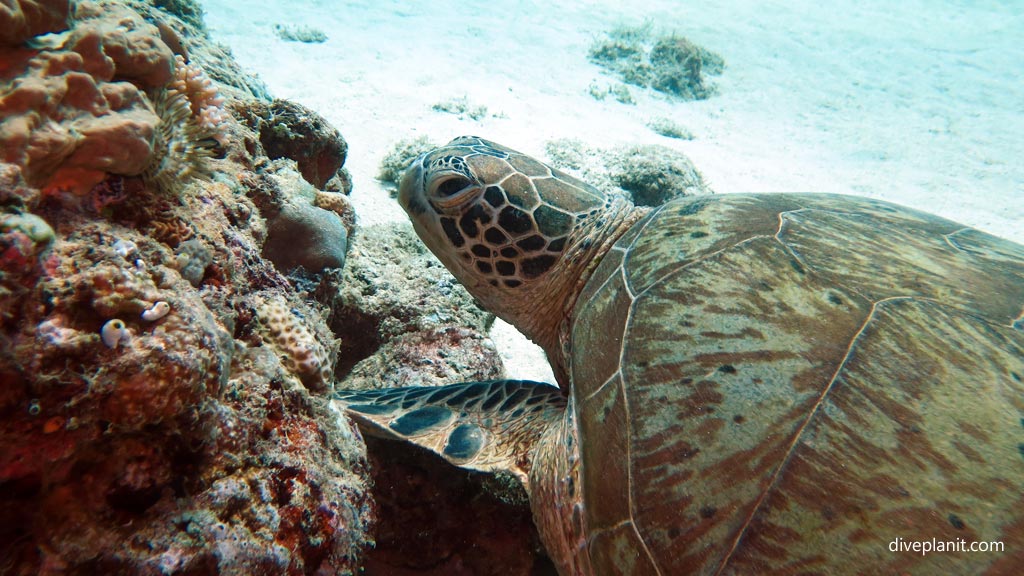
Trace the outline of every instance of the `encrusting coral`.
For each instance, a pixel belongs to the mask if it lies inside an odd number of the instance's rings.
[[[317,191],[312,205],[337,214],[347,232],[347,236],[351,239],[356,225],[356,216],[354,208],[347,195],[340,192]]]
[[[588,53],[591,61],[617,74],[624,82],[638,86],[650,87],[666,94],[688,100],[700,100],[707,99],[716,92],[715,86],[707,80],[706,74],[718,75],[722,73],[726,63],[722,57],[681,37],[673,34],[652,39],[652,25],[647,24],[639,27],[621,27],[607,33],[605,38],[596,41]]]
[[[56,32],[66,29],[70,6],[70,2],[66,0],[43,0],[39,1],[0,2],[0,45],[18,45],[34,37],[50,32]]]
[[[332,342],[331,350],[326,347],[286,305],[280,297],[269,296],[261,299],[255,310],[259,325],[259,333],[265,344],[274,350],[287,370],[306,382],[312,389],[323,390],[331,383],[333,362],[338,346]]]
[[[346,193],[348,177],[343,167],[349,146],[339,132],[317,113],[297,103],[283,100],[274,100],[270,102],[249,101],[231,108],[249,128],[259,134],[259,139],[267,154],[271,159],[288,158],[295,161],[304,179],[317,189],[338,189]]]
[[[61,26],[58,17],[42,28],[62,32],[9,52],[0,77],[4,92],[0,104],[0,145],[3,161],[22,165],[26,182],[55,195],[82,196],[112,173],[127,176],[146,174],[157,180],[205,173],[204,161],[210,155],[208,139],[222,137],[219,128],[224,121],[223,102],[213,84],[193,65],[163,42],[160,29],[120,2],[109,0],[52,3],[51,12],[70,12],[73,27]],[[31,13],[30,2],[20,2],[21,11]]]
[[[224,111],[220,81],[201,72],[198,56],[224,54],[208,47],[201,28],[160,8],[162,0],[31,2],[24,0],[0,4],[0,574],[303,574],[355,573],[372,520],[364,449],[348,422],[331,410],[324,396],[332,381],[334,339],[321,314],[261,253],[268,231],[260,206],[282,205],[288,192],[262,170],[272,165],[263,153],[256,135]],[[270,295],[294,339],[263,343],[255,302]],[[241,78],[229,90],[236,98],[252,98]],[[201,69],[222,71],[233,68],[205,59]],[[273,169],[298,175],[294,164],[282,160]],[[199,14],[197,4],[175,13]]]

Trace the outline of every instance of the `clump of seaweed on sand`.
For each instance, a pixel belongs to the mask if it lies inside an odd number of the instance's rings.
[[[715,93],[715,87],[706,76],[721,74],[725,66],[724,59],[719,55],[694,43],[682,36],[674,34],[655,36],[651,23],[635,27],[624,26],[609,31],[593,43],[588,54],[590,60],[609,71],[626,83],[642,87],[647,87],[684,100],[698,100],[707,99]]]

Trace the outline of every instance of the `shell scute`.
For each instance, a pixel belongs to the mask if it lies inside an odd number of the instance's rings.
[[[628,416],[621,388],[621,378],[616,376],[592,396],[583,401],[580,408],[591,416],[579,422],[580,428],[580,447],[583,464],[582,476],[584,485],[593,487],[586,511],[587,523],[591,535],[610,529],[631,518],[629,491],[622,488],[629,485],[629,455],[627,451]]]
[[[657,576],[659,572],[653,562],[644,552],[643,543],[634,526],[629,521],[595,535],[591,544],[591,562],[598,567],[598,573],[625,574],[640,576]]]
[[[899,298],[879,305],[857,340],[829,392],[788,455],[788,460],[743,534],[745,545],[731,558],[729,568],[741,574],[773,561],[773,568],[826,566],[826,558],[810,565],[806,559],[841,542],[857,548],[866,565],[883,573],[956,573],[968,565],[947,556],[920,557],[888,553],[880,540],[906,530],[927,530],[941,541],[995,539],[1021,543],[1019,510],[1024,509],[1024,498],[1019,489],[1011,489],[1024,475],[1024,458],[1010,459],[1014,443],[1024,438],[1014,413],[1024,413],[1024,386],[1009,374],[1024,367],[1024,341],[1010,328],[987,325],[966,314],[929,301]],[[770,550],[785,550],[792,560],[773,558]]]
[[[686,266],[709,255],[757,236],[773,236],[778,228],[778,214],[787,210],[801,209],[798,199],[774,198],[767,196],[737,196],[728,203],[707,197],[684,198],[665,205],[645,221],[638,223],[638,233],[629,250],[628,280],[637,292],[641,292],[667,273]],[[680,241],[688,237],[687,243]]]
[[[1024,277],[1024,249],[1011,253],[1010,244],[986,242],[977,235],[960,234],[967,246],[972,236],[979,244],[972,254],[947,241],[946,235],[961,229],[959,225],[936,218],[934,230],[909,222],[894,220],[892,216],[878,217],[870,211],[872,206],[850,206],[855,212],[831,210],[805,210],[782,214],[783,223],[778,239],[793,251],[804,265],[820,274],[829,276],[835,283],[850,287],[874,301],[897,296],[912,295],[929,298],[963,309],[970,309],[1003,323],[1019,315],[1024,302],[1015,302],[1004,297],[1016,289]],[[991,259],[979,259],[976,252],[992,252],[997,259],[1001,247],[1004,252],[999,266],[993,266]]]
[[[583,306],[573,328],[572,340],[574,348],[586,352],[574,355],[571,363],[574,374],[574,394],[579,399],[584,399],[606,383],[619,369],[620,355],[632,301],[631,295],[624,284],[623,275],[612,272],[609,278]]]
[[[1013,458],[1024,444],[1024,383],[1024,335],[1013,326],[1024,302],[1024,255],[1018,246],[898,207],[849,197],[757,196],[704,199],[696,207],[683,201],[666,205],[624,235],[596,269],[578,301],[571,341],[573,383],[583,447],[582,484],[592,563],[604,570],[645,569],[622,566],[621,550],[630,548],[630,562],[647,555],[664,574],[716,567],[738,575],[770,567],[838,571],[837,557],[820,552],[840,545],[895,573],[930,568],[947,571],[975,564],[937,555],[924,560],[885,553],[900,517],[951,538],[973,529],[1024,543],[1018,520],[1024,497],[1008,487],[1024,475],[1024,458]],[[625,454],[629,512],[623,517],[621,500],[609,495],[607,469],[620,484],[622,473],[608,462],[609,454]],[[618,373],[608,357],[621,352]],[[999,513],[978,515],[995,504]]]
[[[638,296],[624,342],[622,372],[630,410],[630,448],[635,508],[633,519],[655,557],[668,564],[661,566],[670,573],[688,569],[712,547],[723,558],[729,543],[771,482],[771,476],[839,365],[851,338],[870,312],[870,304],[860,298],[860,305],[838,315],[826,298],[819,296],[832,287],[819,279],[804,277],[792,268],[767,265],[787,259],[786,250],[770,237],[750,241],[740,249],[723,251],[693,264],[682,274],[669,275]],[[671,538],[670,531],[680,522],[693,528]],[[716,513],[709,518],[700,511],[712,508],[732,513]],[[754,415],[741,425],[734,422],[735,415]],[[856,293],[843,294],[849,302],[859,301]],[[768,284],[777,287],[771,290],[750,288]]]

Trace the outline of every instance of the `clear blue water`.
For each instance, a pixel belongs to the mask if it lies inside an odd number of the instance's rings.
[[[229,44],[242,64],[263,77],[275,95],[296,99],[322,112],[343,131],[351,146],[357,198],[380,193],[374,179],[376,164],[393,140],[423,133],[441,141],[469,131],[539,155],[550,138],[576,137],[592,145],[655,141],[687,152],[718,192],[778,190],[844,192],[883,198],[934,212],[1024,242],[1024,106],[1024,5],[1014,2],[750,1],[705,3],[654,1],[630,9],[613,2],[348,2],[258,0],[254,2],[206,2],[207,18],[214,37]],[[717,82],[720,94],[703,102],[673,102],[648,91],[635,90],[636,106],[596,101],[586,94],[589,84],[612,85],[616,81],[585,57],[591,43],[611,28],[652,22],[656,30],[680,34],[724,56],[728,66]],[[477,121],[430,111],[431,104],[458,95],[502,114]],[[272,34],[274,24],[307,25],[323,30],[330,38],[323,44],[285,43]],[[655,116],[668,116],[688,127],[697,137],[689,142],[667,140],[650,132],[645,123]],[[366,200],[365,221],[390,210]],[[396,211],[381,219],[401,218]]]

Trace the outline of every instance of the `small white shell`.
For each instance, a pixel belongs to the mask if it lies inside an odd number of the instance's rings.
[[[142,312],[141,316],[143,320],[150,321],[155,321],[161,319],[169,313],[171,308],[167,302],[163,301],[158,301],[150,308]]]
[[[134,241],[122,239],[116,242],[113,247],[116,252],[123,257],[126,258],[137,251],[138,247]]]
[[[126,326],[122,320],[118,319],[113,319],[106,322],[102,327],[100,332],[103,343],[110,348],[116,348],[122,340],[127,340],[129,335]]]

